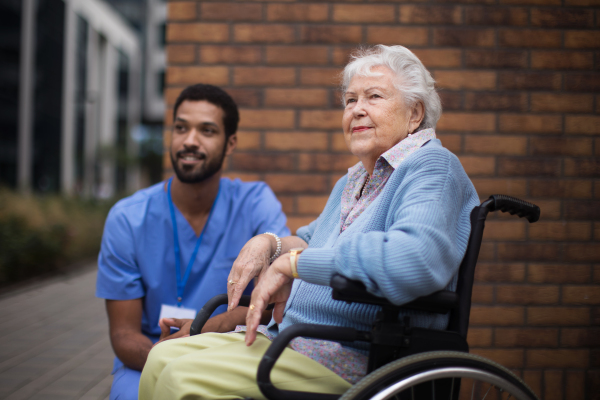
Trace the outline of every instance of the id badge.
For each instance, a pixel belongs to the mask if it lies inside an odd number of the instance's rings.
[[[159,319],[166,318],[189,319],[194,319],[197,313],[197,311],[193,309],[189,308],[172,306],[170,305],[162,304]]]

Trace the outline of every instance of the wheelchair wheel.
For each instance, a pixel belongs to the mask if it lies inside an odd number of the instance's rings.
[[[455,400],[470,399],[503,400],[513,399],[524,400],[537,400],[536,394],[519,378],[506,368],[485,358],[467,353],[447,351],[437,351],[418,354],[400,359],[384,366],[365,377],[345,393],[339,400],[375,400],[392,399],[411,400],[434,399]]]

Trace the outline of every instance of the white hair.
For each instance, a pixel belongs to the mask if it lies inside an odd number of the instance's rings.
[[[431,75],[418,58],[408,49],[399,45],[393,46],[378,45],[371,47],[358,49],[351,57],[351,62],[343,69],[342,92],[344,98],[351,80],[355,75],[368,76],[377,76],[381,73],[372,72],[373,67],[385,66],[394,72],[397,76],[396,85],[407,105],[411,107],[420,102],[424,105],[424,118],[417,130],[435,128],[442,111],[441,102],[434,86],[435,82]]]

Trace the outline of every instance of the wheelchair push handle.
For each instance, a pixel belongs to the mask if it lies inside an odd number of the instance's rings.
[[[540,208],[536,205],[520,199],[505,195],[491,195],[489,199],[481,205],[484,206],[490,211],[494,211],[499,210],[503,212],[508,212],[512,215],[516,214],[519,218],[526,218],[531,223],[538,221],[540,216]]]
[[[221,294],[215,296],[205,303],[205,304],[202,308],[197,314],[191,326],[190,331],[190,337],[201,333],[202,328],[214,312],[219,306],[228,304],[228,298],[227,294]],[[250,295],[243,295],[239,302],[239,306],[243,306],[248,307],[250,303]]]

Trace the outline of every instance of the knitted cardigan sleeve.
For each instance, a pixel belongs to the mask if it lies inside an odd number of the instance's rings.
[[[335,273],[363,282],[369,292],[386,298],[396,304],[403,304],[418,297],[446,288],[456,274],[466,248],[470,231],[469,211],[478,203],[476,192],[457,158],[447,150],[440,148],[416,152],[401,164],[388,180],[385,190],[371,207],[375,207],[369,218],[385,220],[385,230],[370,230],[368,224],[350,234],[339,236],[333,247],[309,248],[302,253],[298,265],[298,273],[304,281],[320,285],[328,285],[331,277]]]

